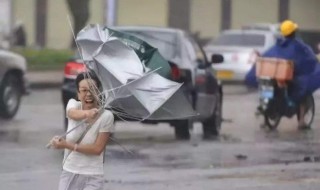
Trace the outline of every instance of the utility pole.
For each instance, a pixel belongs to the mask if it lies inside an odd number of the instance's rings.
[[[36,34],[35,32],[36,45],[41,47],[41,48],[45,47],[46,43],[46,35],[47,17],[47,0],[36,0],[36,10],[35,14],[36,18]]]
[[[111,26],[115,26],[117,23],[117,14],[118,4],[117,0],[105,0],[105,5],[104,18],[104,22],[108,27]]]
[[[278,10],[278,21],[281,22],[289,18],[289,0],[278,0],[279,7]]]
[[[231,28],[232,14],[232,0],[221,0],[221,22],[220,29],[223,30],[229,29]]]
[[[181,29],[185,30],[190,31],[190,24],[191,4],[190,0],[170,0],[168,1],[169,7],[169,21],[168,23],[170,27],[180,28]]]

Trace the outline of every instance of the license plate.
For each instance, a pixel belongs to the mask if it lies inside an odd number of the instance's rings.
[[[268,99],[272,99],[274,95],[274,91],[271,89],[265,89],[261,91],[261,96],[263,99],[267,98]]]
[[[231,71],[217,71],[217,78],[220,79],[232,79],[234,75],[235,74]]]

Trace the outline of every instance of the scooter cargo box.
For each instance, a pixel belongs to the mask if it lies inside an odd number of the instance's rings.
[[[259,78],[267,78],[274,79],[278,81],[287,81],[292,80],[293,76],[294,69],[294,65],[293,62],[288,60],[275,58],[258,58],[256,64],[256,76]]]

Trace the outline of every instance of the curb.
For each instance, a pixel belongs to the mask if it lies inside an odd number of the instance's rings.
[[[26,78],[28,82],[30,90],[31,89],[40,89],[61,88],[63,81],[64,75],[63,77],[63,72],[59,71],[30,71],[26,73]]]

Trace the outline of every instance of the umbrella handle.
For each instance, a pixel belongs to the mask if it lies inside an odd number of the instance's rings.
[[[77,126],[72,129],[61,135],[60,134],[60,138],[67,136],[67,134],[79,127],[85,122],[88,120],[86,119],[84,119],[84,120],[80,122]],[[51,147],[51,143],[49,142],[46,146],[47,150],[48,149]],[[99,108],[98,113],[100,113],[104,108],[104,106],[103,106]]]
[[[46,146],[47,149],[50,149],[51,147],[51,143],[49,142]]]
[[[47,149],[50,149],[52,145],[50,141],[46,146]],[[61,138],[62,138],[62,136],[58,137]]]

